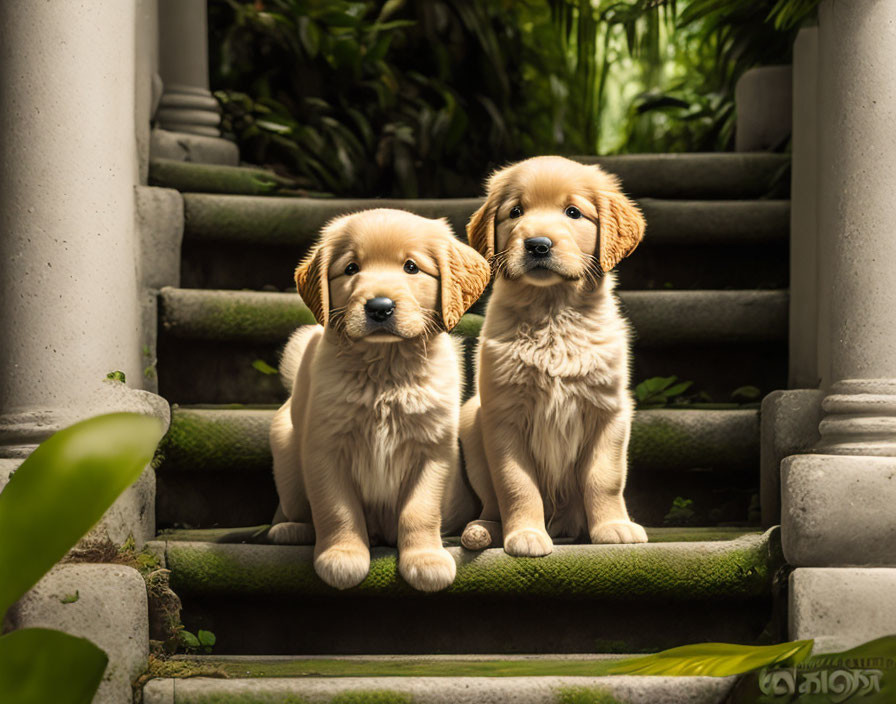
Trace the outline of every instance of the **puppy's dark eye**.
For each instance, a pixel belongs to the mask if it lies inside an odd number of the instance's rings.
[[[564,211],[566,216],[572,219],[578,219],[582,217],[582,213],[577,207],[573,206],[568,206]]]
[[[523,208],[519,205],[514,205],[509,212],[509,218],[515,219],[521,217],[523,213]]]
[[[409,274],[416,274],[419,272],[419,268],[415,262],[409,259],[404,264],[404,271]]]
[[[345,275],[351,276],[359,272],[360,268],[358,264],[353,262],[348,264],[344,271]]]

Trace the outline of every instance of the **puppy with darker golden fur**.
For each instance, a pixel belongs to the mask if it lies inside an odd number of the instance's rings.
[[[582,165],[560,157],[536,157],[496,172],[488,181],[486,202],[472,217],[467,228],[469,242],[493,264],[494,284],[479,342],[477,392],[462,408],[460,435],[468,476],[483,505],[481,519],[466,526],[461,543],[472,550],[502,544],[511,556],[542,556],[552,552],[552,537],[589,537],[593,543],[630,543],[647,541],[644,529],[630,520],[623,497],[627,468],[627,450],[634,406],[629,391],[629,329],[617,306],[612,268],[639,245],[646,225],[638,208],[622,194],[618,180],[595,166]]]
[[[442,545],[440,530],[460,530],[472,499],[461,476],[457,438],[462,372],[455,343],[447,333],[488,284],[489,264],[471,248],[457,240],[445,220],[431,220],[398,210],[374,209],[338,218],[325,226],[319,242],[295,271],[298,291],[321,325],[301,328],[289,340],[280,369],[292,396],[276,413],[270,436],[280,505],[268,538],[277,543],[315,543],[314,564],[318,576],[340,590],[360,584],[369,571],[371,542],[398,546],[400,574],[418,590],[437,591],[452,584],[456,563]]]

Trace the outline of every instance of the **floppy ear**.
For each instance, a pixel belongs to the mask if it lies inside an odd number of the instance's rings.
[[[329,288],[328,284],[329,254],[329,248],[324,240],[315,245],[312,249],[300,263],[295,270],[295,278],[297,289],[302,299],[311,311],[318,323],[325,326],[329,316]]]
[[[489,263],[473,249],[455,238],[447,223],[443,221],[446,231],[444,240],[437,249],[436,256],[441,282],[441,319],[445,330],[449,331],[455,327],[463,315],[482,293],[490,280],[491,273]]]
[[[624,258],[630,255],[637,247],[643,238],[646,224],[641,212],[635,204],[619,191],[615,190],[599,190],[596,195],[596,203],[599,219],[599,260],[602,272],[609,272]]]
[[[488,198],[479,209],[474,212],[466,227],[468,243],[483,257],[490,258],[494,255],[495,239],[495,209],[490,202]]]
[[[508,166],[493,173],[489,178],[486,185],[486,199],[482,206],[472,215],[466,227],[467,238],[470,245],[486,259],[493,257],[495,253],[495,219],[505,179]]]

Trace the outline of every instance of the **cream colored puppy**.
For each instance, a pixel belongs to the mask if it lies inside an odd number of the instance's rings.
[[[470,244],[492,261],[495,280],[479,342],[477,393],[462,409],[460,434],[468,476],[483,504],[481,519],[466,526],[461,542],[471,550],[501,544],[513,556],[542,556],[552,552],[552,536],[589,537],[593,543],[646,542],[646,532],[629,518],[623,496],[627,470],[627,449],[634,406],[629,391],[629,327],[618,308],[611,269],[638,246],[646,227],[639,209],[621,193],[618,180],[595,166],[582,165],[560,157],[535,157],[498,171],[489,179],[486,203],[472,216],[467,229]]]
[[[441,544],[440,529],[460,530],[471,499],[461,476],[457,438],[462,370],[455,344],[447,333],[488,284],[489,264],[471,248],[455,239],[446,221],[427,219],[398,210],[374,209],[335,219],[324,228],[319,242],[295,271],[298,290],[320,325],[301,328],[289,339],[280,370],[293,394],[275,415],[270,436],[280,505],[268,538],[277,543],[315,542],[314,565],[319,577],[340,590],[360,584],[369,571],[371,541],[398,546],[400,574],[415,588],[430,592],[450,586],[455,576],[455,562]]]

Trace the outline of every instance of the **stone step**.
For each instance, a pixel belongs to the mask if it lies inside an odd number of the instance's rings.
[[[545,558],[513,558],[498,548],[473,554],[459,547],[447,548],[458,564],[455,584],[439,594],[416,593],[398,575],[395,549],[374,547],[369,577],[358,587],[340,592],[324,584],[313,571],[313,547],[170,540],[162,536],[150,546],[164,557],[174,589],[184,602],[184,623],[189,630],[208,629],[217,635],[216,652],[223,654],[330,654],[646,652],[688,643],[712,641],[753,642],[765,631],[777,639],[779,624],[773,624],[774,576],[783,563],[778,529],[712,541],[647,543],[642,545],[559,545]]]
[[[370,207],[400,207],[431,217],[447,216],[460,235],[471,213],[479,204],[479,199],[416,200],[412,201],[372,200],[257,198],[188,194],[185,198],[186,227],[183,258],[183,281],[186,286],[206,288],[288,288],[294,266],[327,220],[340,213]],[[661,288],[669,283],[677,288],[778,287],[787,286],[787,234],[789,230],[789,201],[700,202],[641,199],[648,224],[648,235],[644,245],[619,269],[623,288]]]
[[[787,172],[790,162],[789,155],[768,153],[692,153],[688,154],[639,154],[593,157],[570,157],[582,163],[596,163],[620,177],[626,192],[632,195],[679,199],[754,199],[767,196],[770,192],[787,194],[789,183]],[[261,168],[216,166],[162,159],[150,161],[149,176],[150,185],[172,188],[185,192],[245,195],[273,195],[294,190],[295,183]]]
[[[693,520],[708,524],[751,521],[750,502],[758,490],[759,443],[759,410],[673,410],[655,409],[636,412],[630,447],[630,472],[626,495],[631,514],[646,525],[662,525],[676,497],[692,500]],[[268,434],[274,408],[174,407],[169,431],[160,445],[161,463],[157,470],[157,521],[160,526],[187,525],[198,527],[253,525],[270,521],[277,504]]]
[[[574,703],[591,704],[722,704],[733,689],[737,678],[693,677],[602,676],[598,674],[611,661],[598,657],[563,659],[556,656],[531,656],[524,660],[495,658],[483,659],[393,657],[385,659],[318,658],[312,659],[239,657],[235,658],[210,657],[176,661],[196,670],[216,673],[214,677],[162,678],[152,679],[143,688],[143,704],[267,704],[281,702],[364,704],[543,704]],[[321,670],[339,673],[332,676],[319,676]],[[357,675],[343,673],[368,672],[377,673]]]
[[[695,382],[695,388],[708,392],[717,401],[727,401],[732,389],[751,384],[766,392],[786,385],[786,344],[788,295],[786,291],[622,291],[619,296],[636,332],[633,377],[636,382],[654,376],[676,375]],[[251,366],[258,358],[276,367],[279,348],[296,326],[314,321],[296,294],[165,288],[160,293],[159,380],[161,393],[172,403],[280,403],[285,397],[279,378],[262,374]],[[454,331],[468,338],[476,337],[482,318],[469,313]]]
[[[338,214],[373,207],[404,208],[428,217],[447,217],[461,238],[470,215],[482,201],[478,199],[433,199],[429,200],[276,198],[186,193],[182,285],[197,288],[261,288],[289,289],[295,265],[324,224]],[[787,237],[789,230],[789,201],[680,201],[643,198],[639,200],[649,224],[644,244],[618,268],[622,288],[767,288],[787,286]]]

